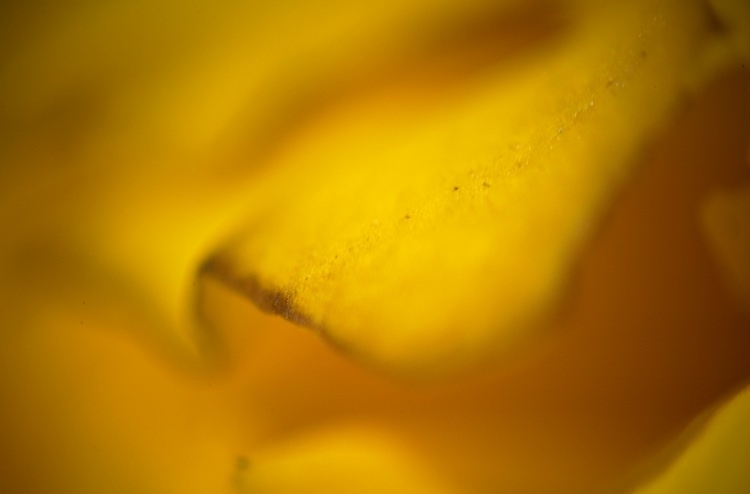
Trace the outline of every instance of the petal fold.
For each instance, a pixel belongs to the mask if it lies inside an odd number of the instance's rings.
[[[709,419],[703,418],[689,433],[692,437],[687,446],[665,470],[643,486],[633,491],[633,494],[690,494],[694,493],[739,494],[750,492],[750,472],[746,466],[750,456],[750,388],[746,388],[717,410]]]
[[[243,231],[225,244],[205,265],[203,270],[254,300],[259,307],[318,330],[336,346],[370,364],[409,376],[433,375],[462,369],[501,355],[528,340],[559,303],[576,262],[614,196],[629,177],[640,153],[667,123],[695,83],[709,76],[707,61],[722,35],[703,2],[647,2],[600,5],[584,2],[571,7],[571,23],[556,45],[537,50],[512,63],[488,67],[459,80],[460,91],[441,91],[436,98],[426,96],[425,84],[388,86],[331,109],[290,140],[247,194],[250,208]]]

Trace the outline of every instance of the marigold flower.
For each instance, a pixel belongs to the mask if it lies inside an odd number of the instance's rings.
[[[0,317],[0,491],[26,493],[343,493],[622,492],[645,494],[750,492],[750,394],[750,221],[748,143],[750,132],[750,4],[741,0],[532,1],[359,2],[194,2],[4,5],[0,31],[0,292],[6,302]]]

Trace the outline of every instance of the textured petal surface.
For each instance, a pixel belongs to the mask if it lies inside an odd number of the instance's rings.
[[[643,147],[662,128],[688,89],[701,79],[705,60],[721,36],[707,7],[700,2],[625,2],[603,7],[590,3],[572,10],[574,19],[554,49],[538,50],[517,63],[489,68],[460,80],[461,93],[440,92],[437,99],[424,94],[424,85],[389,87],[339,107],[319,119],[272,161],[274,167],[248,190],[251,206],[244,233],[234,238],[207,263],[204,269],[253,299],[262,308],[321,331],[335,345],[365,361],[410,376],[452,371],[501,353],[529,337],[535,325],[555,307],[576,260]]]
[[[748,321],[726,297],[694,216],[706,190],[748,181],[744,159],[750,127],[746,76],[722,81],[690,116],[691,130],[668,135],[655,163],[628,188],[583,257],[579,278],[553,339],[501,367],[417,386],[369,372],[307,331],[258,312],[232,278],[210,270],[194,281],[197,266],[250,203],[253,216],[276,219],[277,209],[316,189],[325,199],[333,188],[318,183],[339,169],[342,150],[358,166],[386,157],[433,157],[435,165],[469,156],[462,144],[479,135],[480,149],[493,137],[482,126],[496,117],[506,135],[532,130],[512,127],[484,97],[495,94],[519,122],[541,115],[528,153],[498,137],[498,174],[516,156],[521,169],[542,167],[535,157],[561,149],[568,133],[599,137],[585,122],[616,95],[627,97],[641,67],[670,57],[613,50],[612,58],[633,65],[628,77],[607,79],[592,108],[555,119],[551,115],[587,94],[589,70],[578,70],[585,55],[568,49],[595,40],[585,53],[604,55],[597,44],[616,37],[604,14],[596,36],[583,30],[599,24],[597,12],[579,13],[577,4],[518,7],[517,2],[421,0],[362,4],[334,0],[304,4],[256,2],[3,3],[0,27],[0,300],[0,492],[185,494],[301,491],[466,493],[527,492],[562,494],[600,491],[673,438],[693,417],[747,381],[750,371]],[[490,179],[492,166],[480,164],[470,177],[457,167],[452,176],[427,178],[456,202],[456,210],[418,195],[402,219],[414,225],[413,239],[444,217],[459,232],[474,232],[489,213],[464,226],[466,199],[479,210],[506,204]],[[689,87],[747,46],[734,26],[742,24],[745,2],[715,1],[717,15],[706,27],[704,11],[682,12],[710,48],[703,61],[697,48]],[[228,373],[214,374],[187,361],[174,333],[190,330],[189,293],[197,285],[200,321],[226,343]],[[561,95],[539,93],[539,102],[513,99],[551,86],[532,77],[546,60],[551,74],[580,82],[557,107],[540,108]],[[358,176],[380,192],[389,183],[411,183],[409,193],[429,190],[397,163],[383,165],[383,177]],[[447,288],[446,305],[466,303],[466,328],[474,299],[488,284]],[[380,361],[391,368],[425,370],[438,353],[427,340],[412,362]],[[465,254],[474,248],[443,231],[445,251]],[[249,282],[259,305],[288,304]],[[336,158],[331,164],[300,171],[309,150],[314,159]],[[563,200],[548,186],[534,188],[555,206]],[[533,183],[510,169],[500,184]],[[501,249],[526,272],[528,256]],[[461,330],[437,343],[463,342]],[[646,14],[640,34],[660,18]],[[431,271],[424,283],[447,281]],[[625,111],[623,127],[640,119]],[[631,20],[629,7],[621,6],[623,24]],[[349,204],[353,191],[343,191],[341,204]],[[535,84],[527,93],[519,89],[527,79]],[[559,176],[540,169],[539,180]],[[479,358],[470,347],[464,360]]]
[[[206,1],[140,1],[118,4],[72,1],[61,7],[53,2],[3,2],[0,23],[0,221],[3,230],[0,269],[16,270],[35,254],[42,265],[65,251],[114,284],[127,285],[138,302],[163,319],[164,333],[156,336],[172,346],[190,349],[196,344],[191,325],[190,294],[197,267],[244,210],[244,188],[282,139],[319,107],[371,83],[374,74],[397,70],[459,37],[469,50],[502,41],[508,29],[504,13],[510,9],[512,21],[529,15],[513,1],[493,2],[481,0],[463,2],[391,1],[368,5],[337,0],[268,2]],[[467,70],[484,63],[480,56],[459,64]]]

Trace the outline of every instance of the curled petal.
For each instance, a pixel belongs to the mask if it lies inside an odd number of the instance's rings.
[[[750,312],[750,186],[734,191],[717,192],[707,199],[703,211],[703,224],[710,245],[715,255],[720,269],[730,291],[739,304],[746,312]]]
[[[695,494],[709,492],[720,494],[742,494],[750,491],[750,473],[747,468],[747,462],[750,457],[750,389],[746,388],[718,410],[710,419],[701,418],[688,433],[691,437],[684,449],[670,465],[643,486],[633,491],[633,494]]]
[[[532,335],[536,326],[556,307],[576,261],[614,195],[626,181],[644,145],[658,133],[709,64],[704,63],[723,34],[716,29],[714,18],[701,2],[628,2],[603,8],[594,3],[577,5],[570,25],[554,48],[538,49],[511,64],[491,66],[460,79],[460,92],[443,91],[434,99],[400,86],[390,86],[328,112],[273,158],[273,166],[248,193],[250,210],[243,232],[226,243],[204,266],[204,270],[254,300],[259,307],[316,329],[337,346],[371,364],[409,376],[436,374],[465,368],[508,351]]]

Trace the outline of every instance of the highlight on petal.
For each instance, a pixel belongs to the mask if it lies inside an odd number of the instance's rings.
[[[546,36],[557,24],[557,9],[540,10],[541,2],[470,0],[465,2],[389,1],[366,5],[340,0],[257,2],[191,0],[187,2],[137,0],[126,4],[94,3],[74,0],[63,7],[50,2],[3,5],[0,21],[0,82],[0,223],[4,224],[2,248],[21,252],[41,246],[50,251],[63,250],[122,281],[163,320],[169,334],[155,336],[173,340],[191,354],[206,334],[194,335],[189,304],[195,269],[228,228],[239,220],[246,181],[253,179],[279,144],[322,105],[371,85],[376,77],[409,67],[419,58],[433,71],[474,71],[486,63],[487,46],[513,50],[514,43]],[[422,53],[451,43],[458,37],[466,57],[430,58]],[[541,19],[527,30],[529,12],[542,12]],[[8,252],[9,265],[18,252]]]
[[[271,165],[247,191],[249,215],[244,228],[206,263],[203,270],[254,300],[259,307],[318,330],[335,345],[371,364],[410,376],[450,372],[498,356],[530,338],[537,324],[555,310],[576,262],[608,206],[629,175],[643,147],[662,129],[695,82],[709,76],[704,58],[712,55],[723,34],[716,29],[714,13],[701,2],[645,2],[583,3],[570,7],[571,22],[553,47],[539,48],[511,63],[491,65],[458,80],[461,91],[438,92],[439,98],[420,98],[422,87],[389,85],[337,106],[308,126],[271,159]]]
[[[741,494],[750,492],[750,471],[747,467],[750,456],[750,388],[746,388],[720,408],[707,421],[704,417],[694,426],[700,430],[688,432],[692,437],[682,453],[661,473],[641,487],[634,490],[632,494],[700,494],[709,492],[717,494]]]
[[[750,187],[746,186],[742,189],[731,191],[722,191],[716,192],[706,200],[702,214],[703,226],[710,246],[715,255],[717,263],[731,294],[746,312],[750,314]]]
[[[387,432],[362,426],[354,427],[339,425],[334,428],[320,430],[286,443],[277,444],[248,458],[238,457],[236,480],[239,494],[304,494],[314,492],[323,492],[333,494],[347,494],[353,492],[365,494],[377,494],[381,493],[408,494],[414,493],[445,494],[456,491],[439,482],[440,476],[426,468],[412,452],[399,440],[390,436]]]

